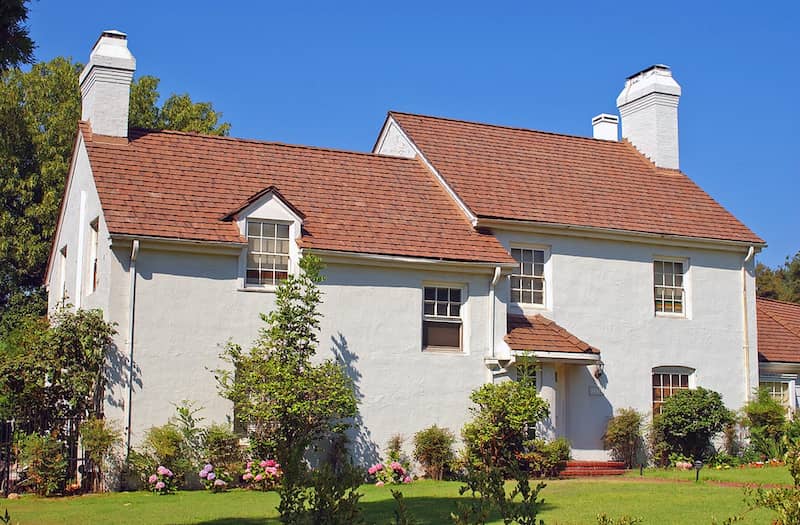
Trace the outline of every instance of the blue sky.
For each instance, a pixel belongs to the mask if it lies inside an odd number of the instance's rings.
[[[591,135],[590,118],[600,112],[616,112],[615,101],[626,76],[656,62],[670,65],[683,90],[680,108],[681,169],[770,244],[758,259],[773,267],[800,250],[800,160],[800,102],[797,95],[800,84],[800,2],[598,2],[517,2],[223,2],[79,1],[33,0],[29,22],[39,61],[65,54],[83,62],[101,30],[115,28],[125,32],[138,63],[137,73],[160,77],[162,95],[186,91],[196,100],[210,100],[231,124],[233,136],[369,151],[388,109],[436,115],[580,135]]]

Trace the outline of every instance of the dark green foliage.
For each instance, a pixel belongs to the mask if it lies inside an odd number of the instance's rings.
[[[454,461],[453,445],[455,441],[455,436],[449,429],[443,428],[434,425],[418,432],[414,436],[414,457],[421,464],[425,471],[425,475],[430,478],[437,480],[442,480],[444,475],[445,468]]]
[[[744,417],[742,422],[748,427],[750,434],[750,446],[755,453],[766,459],[780,458],[784,452],[782,444],[782,438],[787,424],[785,408],[771,396],[769,390],[761,388],[756,390],[754,398],[747,402],[743,408]]]
[[[546,477],[557,477],[559,473],[565,466],[570,457],[571,451],[571,444],[566,438],[562,437],[548,442],[542,439],[536,439],[525,442],[526,451],[519,456],[521,464],[530,476],[541,478]]]
[[[543,525],[543,521],[536,518],[541,511],[544,501],[537,496],[547,485],[541,481],[531,488],[527,473],[515,466],[505,470],[497,467],[472,465],[466,470],[465,485],[459,489],[461,496],[468,492],[472,497],[467,503],[461,502],[456,503],[456,512],[450,514],[454,525],[481,525],[487,523],[493,511],[497,511],[501,516],[504,524],[517,523],[521,525]],[[515,482],[514,488],[507,494],[505,488],[505,479],[509,471]]]
[[[219,424],[212,424],[205,430],[205,440],[203,446],[203,461],[230,472],[241,470],[244,460],[242,447],[239,442],[239,438],[231,429],[229,425]]]
[[[30,488],[42,496],[51,496],[63,492],[66,479],[66,471],[67,463],[62,442],[53,436],[42,434],[30,434],[21,438],[19,444],[19,460],[26,474],[26,478],[22,485]]]
[[[501,383],[487,384],[473,391],[470,398],[476,406],[469,408],[474,418],[463,427],[462,434],[468,453],[473,459],[484,464],[509,469],[517,464],[519,454],[523,453],[526,430],[544,419],[548,414],[548,403],[539,397],[535,386],[524,382],[506,381]]]
[[[632,408],[620,409],[615,417],[610,419],[603,437],[606,449],[610,450],[614,458],[618,461],[624,461],[627,468],[634,468],[637,458],[643,446],[642,429],[642,415]]]
[[[114,350],[112,336],[116,333],[113,324],[106,322],[101,311],[60,309],[51,316],[51,324],[40,318],[26,317],[13,331],[0,341],[0,418],[32,421],[36,430],[43,432],[51,430],[59,418],[74,418],[83,419],[91,415],[100,417],[105,380],[102,371],[105,356]]]
[[[758,507],[770,509],[775,512],[777,517],[771,522],[775,525],[800,525],[800,444],[783,437],[786,450],[784,459],[794,483],[793,488],[779,488],[767,489],[760,487],[755,489],[749,488],[745,489],[746,498],[753,509]]]
[[[394,511],[394,519],[390,521],[390,525],[418,525],[418,521],[413,516],[409,510],[404,499],[402,491],[392,489],[391,493],[396,503],[396,507]]]
[[[615,520],[604,513],[602,513],[597,516],[597,525],[635,525],[643,523],[645,521],[641,518],[637,517],[633,517],[626,515],[620,517]]]
[[[668,398],[661,407],[661,413],[653,418],[653,432],[656,450],[654,450],[662,459],[670,454],[681,454],[693,459],[705,459],[713,449],[711,439],[733,421],[733,414],[724,406],[721,395],[714,391],[699,387],[695,389],[680,390]]]
[[[28,14],[27,0],[3,0],[0,4],[0,72],[21,64],[28,64],[32,62],[35,45],[29,35],[29,31],[25,24]]]
[[[756,276],[757,292],[760,297],[797,303],[800,303],[800,250],[791,259],[787,256],[783,265],[776,268],[772,269],[760,263],[756,267]]]

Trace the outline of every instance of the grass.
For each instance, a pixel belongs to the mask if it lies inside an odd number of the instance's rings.
[[[793,481],[786,466],[765,467],[759,468],[732,468],[727,470],[723,469],[718,470],[712,467],[704,467],[700,472],[700,480],[738,483],[759,484],[792,485]],[[650,479],[654,478],[678,481],[694,481],[696,474],[694,470],[682,471],[672,468],[665,469],[653,468],[644,469],[644,477]],[[637,469],[626,474],[626,478],[638,478],[640,473]]]
[[[277,523],[277,494],[236,490],[225,494],[212,494],[200,491],[179,493],[173,496],[156,496],[145,492],[90,495],[67,498],[42,499],[30,496],[4,502],[15,524],[130,524],[142,525],[159,524],[248,525]],[[595,524],[597,513],[604,512],[615,518],[624,514],[643,517],[646,524],[711,524],[713,519],[721,520],[744,509],[742,489],[701,483],[649,483],[627,478],[610,480],[551,480],[541,494],[545,500],[545,507],[541,517],[549,525]],[[420,481],[401,487],[410,509],[421,525],[450,523],[449,514],[461,497],[458,493],[460,483]],[[368,523],[389,524],[395,504],[388,488],[364,485],[362,503]],[[769,512],[760,510],[747,513],[745,524],[770,524]]]

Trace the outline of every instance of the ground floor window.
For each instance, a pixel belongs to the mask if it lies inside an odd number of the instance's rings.
[[[789,382],[781,381],[761,381],[759,385],[761,389],[766,389],[769,393],[771,397],[777,401],[786,408],[787,412],[791,409],[790,390],[790,386]]]
[[[661,408],[665,400],[679,390],[689,389],[689,382],[691,371],[687,369],[683,369],[655,368],[652,374],[652,403],[653,415],[661,414]]]

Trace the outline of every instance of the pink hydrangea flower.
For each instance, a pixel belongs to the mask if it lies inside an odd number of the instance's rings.
[[[168,470],[167,468],[161,465],[159,465],[157,469],[157,474],[160,475],[166,475],[166,474]]]
[[[247,472],[241,477],[245,480],[249,480],[254,478],[253,474],[249,472]]]
[[[216,477],[216,476],[213,472],[209,472],[207,475],[207,479],[210,481],[214,480]]]
[[[383,481],[380,481],[376,482],[375,486],[379,487],[383,487],[384,486],[384,482]]]
[[[266,460],[262,460],[259,464],[262,468],[266,467],[268,463]]]
[[[157,484],[156,482],[155,488],[158,490],[163,490],[166,486],[164,482],[160,481]]]
[[[265,467],[276,467],[277,465],[277,463],[273,460],[267,460],[266,463]]]
[[[206,464],[203,470],[210,472],[214,470],[213,465],[209,464]]]
[[[204,479],[207,477],[208,473],[206,470],[201,470],[198,475],[199,475],[199,477]]]
[[[403,483],[411,483],[412,481],[411,477],[409,476],[405,476],[404,480],[403,478]]]
[[[246,466],[247,470],[251,469],[253,464],[253,462],[252,461],[248,461],[246,464]]]
[[[158,481],[158,477],[156,474],[152,474],[148,479],[148,483],[153,484],[157,482]]]
[[[255,481],[258,482],[262,481],[263,479],[263,475],[261,474],[259,474],[255,476]]]
[[[265,470],[266,473],[272,476],[276,475],[277,473],[277,468],[273,467],[266,467]]]
[[[226,482],[220,479],[218,479],[214,481],[214,486],[219,487],[226,486],[227,484]]]

